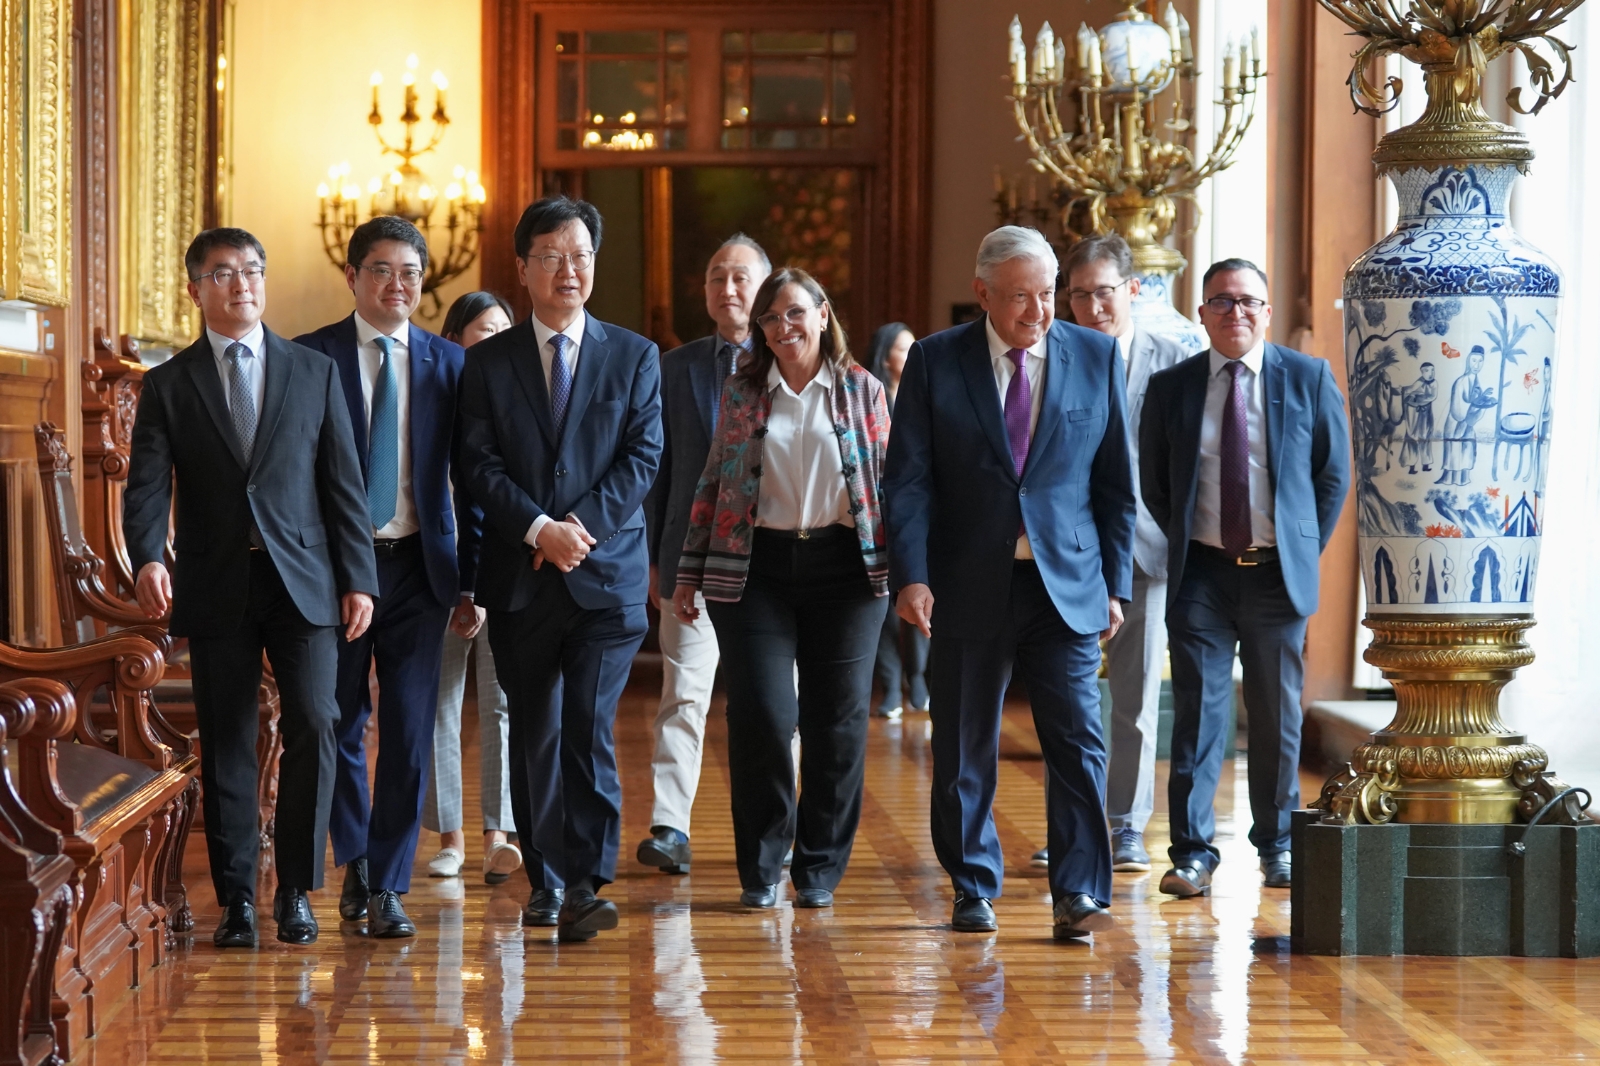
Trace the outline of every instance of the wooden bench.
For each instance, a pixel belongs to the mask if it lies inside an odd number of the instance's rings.
[[[64,649],[34,650],[0,645],[0,673],[4,681],[25,691],[34,705],[31,717],[14,710],[5,727],[17,764],[16,797],[34,819],[61,836],[61,851],[73,865],[66,883],[74,901],[53,971],[50,1006],[58,1057],[69,1059],[98,1028],[112,1005],[141,981],[143,972],[159,963],[173,943],[168,890],[174,879],[197,789],[198,758],[192,753],[178,753],[163,742],[150,722],[148,694],[163,671],[162,653],[154,643],[133,633],[119,633]],[[108,721],[96,721],[81,696],[106,685],[110,690]],[[143,747],[147,758],[133,758],[124,753]]]

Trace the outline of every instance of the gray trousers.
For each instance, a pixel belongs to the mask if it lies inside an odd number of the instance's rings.
[[[1124,623],[1107,648],[1109,683],[1112,705],[1106,808],[1111,830],[1129,829],[1143,833],[1153,813],[1158,711],[1163,660],[1167,645],[1166,612],[1167,581],[1151,577],[1135,564],[1132,602],[1125,606]]]
[[[445,636],[434,740],[432,766],[423,811],[423,825],[432,832],[452,832],[464,828],[462,772],[461,720],[469,657],[475,662],[480,745],[481,803],[484,830],[514,831],[511,812],[507,704],[506,697],[498,683],[493,656],[485,632],[468,642],[447,629]]]

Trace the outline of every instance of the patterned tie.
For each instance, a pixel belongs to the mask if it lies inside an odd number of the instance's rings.
[[[374,339],[380,351],[380,363],[372,394],[369,445],[367,496],[370,517],[374,530],[381,529],[392,521],[396,511],[399,484],[398,409],[398,391],[392,356],[393,338],[380,336]]]
[[[1017,366],[1007,389],[1004,408],[1004,419],[1017,476],[1021,477],[1028,457],[1031,408],[1031,386],[1027,377],[1025,364],[1027,355],[1027,349],[1013,348],[1005,354]]]
[[[1231,377],[1230,392],[1224,405],[1220,447],[1220,482],[1219,486],[1220,532],[1224,549],[1232,556],[1241,556],[1251,547],[1253,539],[1251,517],[1249,475],[1249,451],[1247,401],[1242,376],[1245,367],[1242,360],[1229,360],[1226,367]]]
[[[551,337],[550,344],[554,352],[550,378],[552,416],[557,440],[561,440],[572,389],[572,374],[566,358],[566,350],[571,341],[566,335],[558,333]]]
[[[257,414],[249,370],[244,361],[254,358],[254,353],[244,344],[235,341],[227,346],[225,354],[229,367],[229,406],[235,433],[246,465],[251,461],[257,426]]]
[[[715,434],[720,416],[720,399],[721,389],[727,378],[736,372],[738,359],[744,350],[738,346],[730,343],[724,343],[719,354],[719,365],[720,373],[718,383],[718,398],[714,401],[712,411],[712,433]]]

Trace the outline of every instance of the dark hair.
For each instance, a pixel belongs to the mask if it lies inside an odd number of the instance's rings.
[[[869,356],[868,370],[887,387],[890,383],[887,362],[889,352],[902,332],[910,332],[908,326],[901,322],[892,322],[879,327],[872,336],[868,352]]]
[[[1251,261],[1241,258],[1228,258],[1212,264],[1205,273],[1202,280],[1202,290],[1209,283],[1216,274],[1224,272],[1247,271],[1252,271],[1262,280],[1263,284],[1270,287],[1270,282],[1267,275],[1261,268]]]
[[[1115,265],[1121,278],[1125,280],[1133,276],[1134,267],[1131,249],[1121,235],[1113,233],[1081,239],[1071,246],[1061,267],[1061,275],[1064,280],[1069,279],[1074,270],[1102,261],[1108,261]]]
[[[514,321],[514,314],[507,300],[492,292],[480,290],[463,294],[454,301],[447,312],[440,333],[446,339],[459,343],[472,322],[492,308],[497,307],[504,312],[508,320]]]
[[[352,232],[348,245],[346,261],[352,267],[361,268],[374,245],[383,241],[397,241],[407,244],[417,252],[421,266],[425,271],[429,262],[429,252],[426,240],[414,224],[398,216],[377,216],[360,225]]]
[[[518,258],[527,259],[534,238],[558,231],[572,221],[580,221],[589,232],[593,250],[598,251],[602,238],[602,219],[598,210],[588,202],[560,195],[541,199],[528,205],[514,230],[514,248]]]
[[[807,271],[786,266],[769,275],[758,290],[752,304],[751,319],[753,326],[751,351],[740,360],[738,374],[740,379],[763,388],[775,357],[766,341],[765,330],[753,324],[769,310],[782,288],[792,284],[800,287],[812,298],[816,306],[830,303],[823,287]],[[849,350],[846,335],[836,312],[828,314],[828,322],[820,337],[821,357],[836,370],[841,370],[854,362]]]
[[[184,261],[187,275],[190,281],[197,281],[211,252],[220,248],[228,248],[255,253],[264,267],[266,256],[263,246],[255,236],[242,228],[230,227],[219,227],[202,231],[193,239],[186,252]]]
[[[764,269],[770,274],[772,269],[770,258],[758,242],[742,232],[736,232],[719,245],[713,255],[713,260],[723,251],[735,246],[741,246],[749,248],[756,253]]]

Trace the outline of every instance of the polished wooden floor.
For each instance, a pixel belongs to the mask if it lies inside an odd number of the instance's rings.
[[[552,930],[522,930],[517,915],[528,888],[520,876],[492,890],[479,879],[432,881],[422,871],[437,838],[424,839],[407,907],[421,929],[415,941],[374,942],[335,920],[336,871],[314,901],[324,929],[315,947],[293,950],[265,936],[261,951],[219,953],[209,945],[216,908],[199,906],[197,936],[156,972],[75,1061],[85,1064],[395,1062],[888,1063],[911,1062],[1535,1064],[1600,1060],[1600,963],[1561,960],[1329,959],[1288,954],[1288,892],[1263,890],[1236,811],[1245,809],[1242,758],[1218,802],[1224,859],[1211,901],[1179,902],[1156,893],[1158,874],[1116,875],[1117,930],[1085,944],[1051,941],[1048,885],[1026,860],[1043,843],[1042,762],[1025,708],[1007,714],[997,819],[1011,870],[997,935],[955,934],[948,926],[950,892],[926,833],[929,762],[926,715],[872,726],[865,813],[849,873],[831,911],[748,912],[737,906],[723,732],[715,712],[694,826],[695,864],[691,875],[673,878],[635,865],[630,855],[648,822],[651,692],[639,687],[625,698],[617,726],[625,789],[624,861],[609,893],[622,910],[621,928],[586,945],[557,945]],[[210,896],[202,841],[190,847],[189,884],[198,902]],[[1148,838],[1153,853],[1166,846],[1162,801]]]

